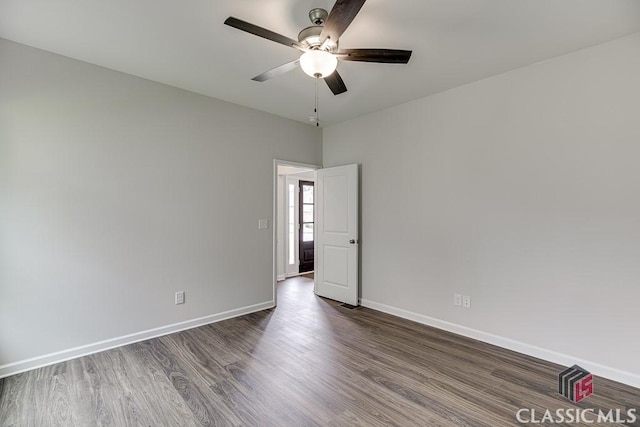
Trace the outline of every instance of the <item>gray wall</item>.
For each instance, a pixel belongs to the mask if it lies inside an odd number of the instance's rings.
[[[587,368],[640,386],[640,343],[638,339],[640,288],[640,59],[640,33],[615,41],[487,79],[324,129],[323,146],[324,167],[361,162],[362,186],[362,297],[365,304],[559,361],[586,361]],[[453,307],[454,292],[472,296],[472,309]]]
[[[2,40],[0,42],[0,374],[31,366],[24,360],[63,351],[57,358],[74,355],[66,350],[108,340],[91,350],[113,344],[116,338],[232,310],[249,309],[272,302],[273,159],[277,158],[312,164],[321,164],[321,131],[309,126]],[[174,291],[186,290],[186,305],[174,306]],[[257,230],[258,218],[270,218],[269,230]]]

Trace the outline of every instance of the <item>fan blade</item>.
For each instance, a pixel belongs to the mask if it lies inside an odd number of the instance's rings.
[[[371,62],[382,63],[395,63],[404,64],[408,63],[412,53],[412,51],[405,50],[385,49],[346,49],[335,52],[339,59],[349,61]]]
[[[297,59],[293,61],[282,65],[281,65],[263,73],[251,79],[259,82],[263,82],[265,81],[286,73],[298,67],[301,60]]]
[[[278,43],[304,51],[306,49],[296,41],[287,37],[269,30],[241,20],[233,17],[230,17],[225,20],[224,24],[232,27]]]
[[[329,38],[336,44],[339,38],[349,26],[362,7],[366,0],[337,0],[327,18],[321,34],[321,40],[324,41]]]
[[[335,70],[332,74],[324,78],[326,83],[333,93],[334,95],[338,95],[347,91],[347,88],[337,70]]]

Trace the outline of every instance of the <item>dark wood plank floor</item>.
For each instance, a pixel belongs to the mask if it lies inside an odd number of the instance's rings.
[[[351,310],[314,296],[311,279],[300,277],[279,284],[279,307],[273,309],[107,351],[10,377],[0,381],[0,426],[197,426],[206,425],[291,426],[322,425],[326,426],[381,425],[420,426],[516,426],[515,412],[521,407],[539,410],[565,408],[627,409],[640,406],[640,390],[599,378],[595,382],[595,394],[577,405],[572,404],[556,393],[557,375],[563,367],[363,308]]]

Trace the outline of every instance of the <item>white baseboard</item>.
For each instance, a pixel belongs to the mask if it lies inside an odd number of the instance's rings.
[[[620,370],[597,363],[574,357],[507,338],[452,323],[402,309],[373,301],[362,299],[360,305],[379,311],[460,335],[507,349],[568,367],[576,364],[596,375],[638,388],[640,388],[640,375]]]
[[[276,280],[277,282],[282,281],[286,279],[286,276],[284,275],[277,275]]]
[[[156,328],[77,347],[3,365],[0,365],[0,378],[6,377],[30,370],[84,356],[114,348],[177,332],[236,317],[275,307],[274,301],[266,302],[223,312]]]

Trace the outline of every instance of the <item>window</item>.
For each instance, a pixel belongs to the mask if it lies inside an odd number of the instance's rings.
[[[312,183],[302,185],[301,221],[302,233],[302,242],[310,242],[314,240],[314,187]]]

